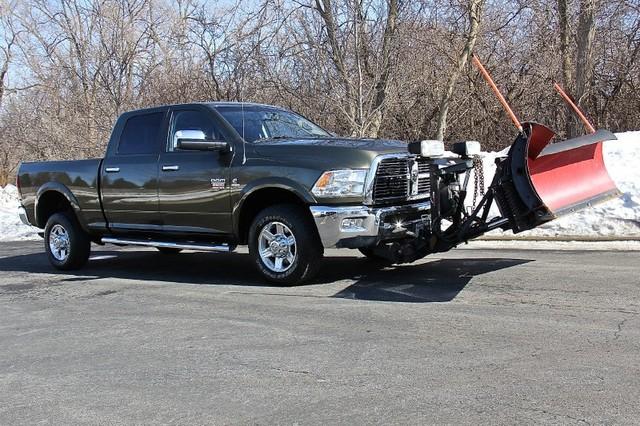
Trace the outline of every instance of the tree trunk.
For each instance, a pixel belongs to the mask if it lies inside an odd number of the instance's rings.
[[[467,63],[475,44],[479,29],[484,0],[469,0],[469,4],[468,9],[470,25],[465,45],[459,56],[458,61],[455,68],[451,74],[447,82],[445,91],[440,101],[436,139],[443,140],[447,125],[447,117],[454,88],[460,75]]]
[[[558,0],[559,29],[560,37],[560,49],[562,61],[562,82],[564,89],[570,92],[572,83],[571,60],[569,48],[570,36],[568,21],[567,0]],[[571,135],[574,127],[574,117],[572,112],[569,108],[565,108],[565,132],[567,137]]]
[[[592,74],[593,63],[592,54],[593,41],[595,36],[595,20],[596,0],[580,0],[580,10],[577,34],[576,76],[575,99],[578,106],[583,104],[587,94],[587,84]],[[578,120],[574,119],[575,127],[575,134],[582,132],[581,125]]]

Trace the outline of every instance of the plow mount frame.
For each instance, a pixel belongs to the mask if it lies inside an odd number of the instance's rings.
[[[602,142],[617,139],[613,133],[605,130],[599,130],[591,134],[556,143],[550,143],[555,133],[543,125],[531,122],[522,123],[523,130],[517,136],[506,156],[496,158],[496,171],[490,184],[481,200],[468,213],[464,207],[469,176],[474,168],[472,159],[464,159],[446,167],[435,167],[432,173],[433,182],[437,182],[436,188],[440,187],[446,175],[465,173],[456,207],[450,218],[452,224],[444,230],[440,228],[442,220],[439,207],[440,202],[436,202],[432,218],[432,238],[431,249],[435,252],[446,251],[462,243],[478,237],[494,229],[511,230],[515,234],[535,228],[558,217],[621,195],[609,177],[601,158]],[[603,182],[605,190],[598,190],[595,194],[583,193],[574,194],[579,201],[566,204],[559,208],[544,201],[550,197],[557,186],[541,187],[545,192],[539,193],[535,181],[541,179],[535,173],[535,166],[541,162],[557,161],[557,158],[569,157],[569,161],[578,154],[582,161],[583,150],[593,150],[595,154],[586,167],[593,166],[596,181]],[[490,217],[490,210],[495,202],[499,210],[500,216]],[[567,162],[568,173],[572,172],[573,163]],[[436,190],[433,194],[433,199],[437,201],[440,191]],[[559,173],[567,173],[558,166]]]

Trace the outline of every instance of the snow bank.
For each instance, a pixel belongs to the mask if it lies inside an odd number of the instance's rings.
[[[19,205],[19,198],[17,188],[13,185],[8,185],[0,190],[0,241],[10,241],[21,240],[40,239],[37,235],[37,229],[23,224],[20,220],[17,212]]]
[[[618,140],[605,142],[604,147],[605,162],[610,175],[623,193],[621,197],[579,212],[561,218],[534,230],[515,235],[510,232],[493,231],[490,235],[502,235],[514,238],[529,238],[538,236],[567,238],[576,237],[590,238],[605,237],[640,237],[640,168],[636,164],[640,157],[640,131],[617,134]],[[18,218],[17,209],[19,205],[17,189],[14,185],[9,185],[0,189],[0,241],[38,239],[35,228],[23,225]],[[485,186],[488,186],[495,171],[495,157],[504,153],[483,153]],[[468,185],[472,195],[473,178]]]

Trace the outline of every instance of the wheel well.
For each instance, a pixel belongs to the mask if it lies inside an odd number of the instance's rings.
[[[47,191],[38,198],[36,217],[37,217],[37,226],[40,228],[44,228],[51,215],[60,212],[67,212],[74,213],[72,206],[66,197],[61,193],[57,191]]]
[[[298,196],[294,193],[288,190],[279,188],[264,188],[256,191],[248,196],[242,205],[239,217],[238,232],[239,230],[239,244],[246,244],[248,239],[249,229],[253,220],[259,212],[268,207],[279,204],[293,204],[301,206],[306,206],[305,202]]]

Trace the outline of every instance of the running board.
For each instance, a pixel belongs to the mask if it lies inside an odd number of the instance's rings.
[[[102,243],[109,243],[121,245],[132,245],[162,248],[170,248],[190,250],[214,252],[232,252],[236,247],[226,244],[217,245],[194,243],[184,243],[186,244],[171,242],[167,242],[147,240],[143,240],[125,239],[109,237],[100,238]]]

